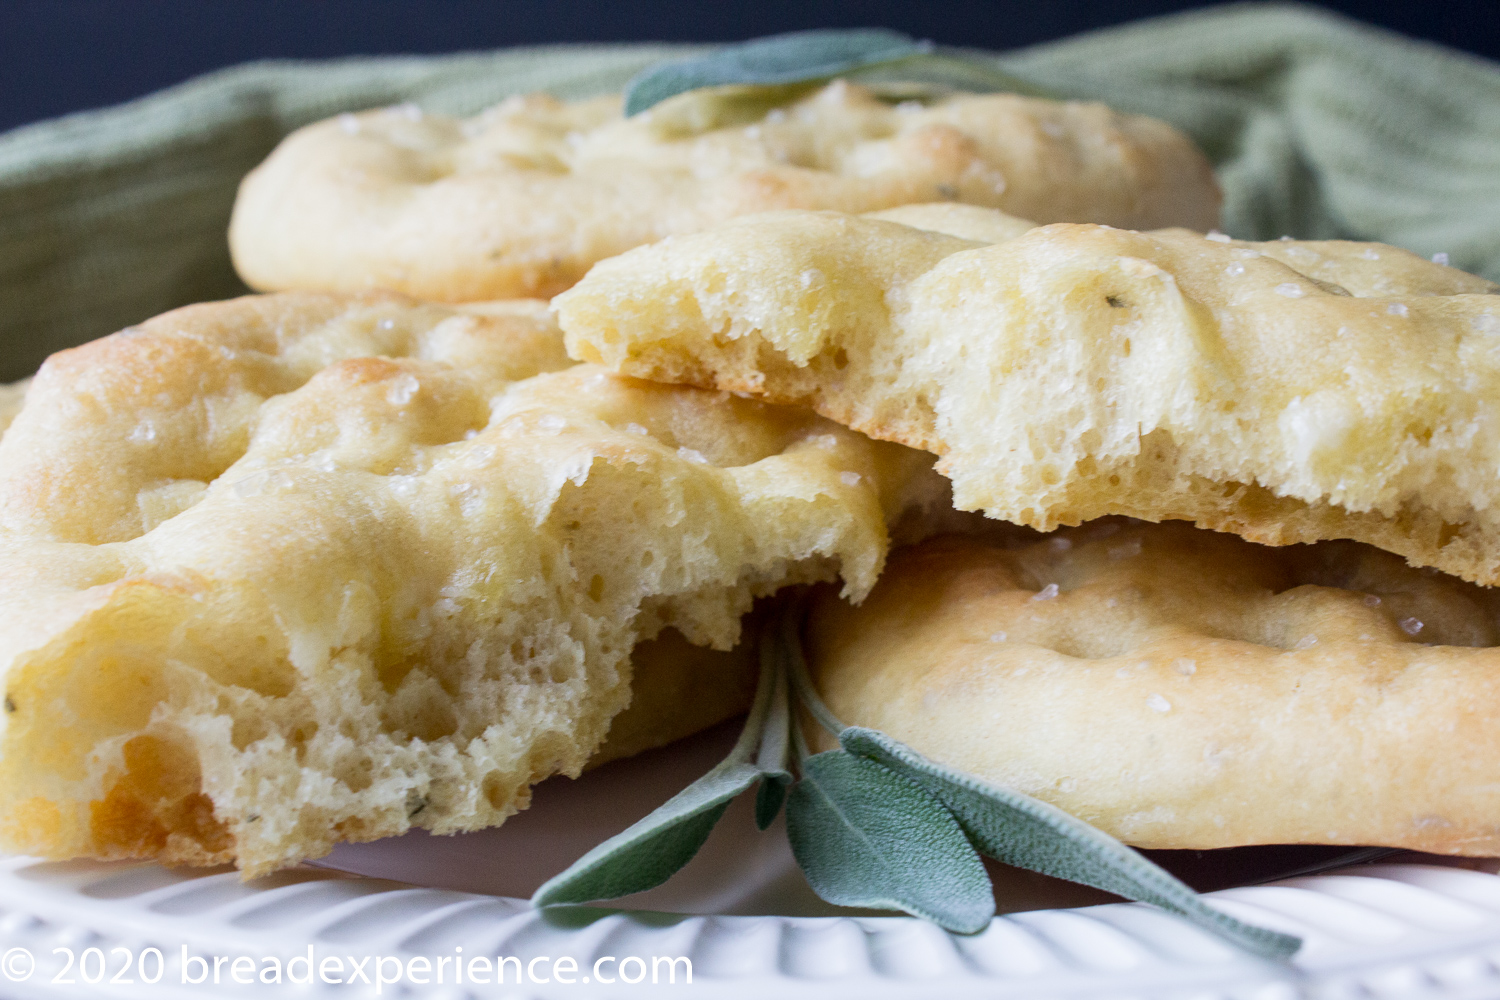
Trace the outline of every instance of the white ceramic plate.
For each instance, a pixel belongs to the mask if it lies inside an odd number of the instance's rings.
[[[917,919],[842,912],[816,899],[799,875],[779,827],[756,833],[744,799],[731,808],[700,855],[667,885],[620,902],[634,912],[571,907],[541,915],[523,900],[537,885],[595,843],[636,819],[713,763],[734,737],[723,728],[670,748],[607,766],[575,782],[555,780],[538,787],[533,808],[496,830],[446,839],[422,834],[339,849],[321,863],[244,884],[233,871],[170,870],[154,865],[0,859],[0,997],[375,996],[374,984],[289,984],[233,983],[233,958],[253,977],[313,947],[315,960],[365,961],[403,982],[381,986],[381,996],[490,997],[700,996],[705,998],[904,997],[1240,998],[1347,997],[1487,998],[1500,996],[1500,878],[1485,871],[1425,864],[1391,864],[1210,894],[1232,915],[1304,936],[1306,944],[1290,969],[1250,959],[1152,907],[1119,903],[1057,910],[1089,896],[1022,873],[998,870],[997,890],[1008,913],[973,937],[953,936]],[[453,957],[516,956],[541,979],[507,987],[453,982]],[[183,952],[219,965],[220,982],[182,983]],[[692,985],[678,962],[674,986],[659,962],[654,986],[649,969],[656,957],[691,959]],[[444,983],[419,985],[423,959],[443,963]],[[70,983],[54,982],[71,953]],[[151,947],[160,950],[166,968],[156,984],[156,961]],[[189,961],[190,977],[209,970]]]

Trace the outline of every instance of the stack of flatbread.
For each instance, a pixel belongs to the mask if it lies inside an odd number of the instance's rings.
[[[806,638],[818,685],[838,716],[884,730],[930,756],[1049,800],[1134,844],[1155,847],[1287,842],[1391,844],[1494,854],[1500,815],[1495,666],[1500,529],[1494,494],[1500,435],[1500,301],[1489,283],[1380,244],[1235,241],[1213,232],[1220,197],[1204,157],[1168,125],[1091,104],[980,94],[892,104],[842,81],[747,116],[691,92],[624,120],[617,97],[568,104],[533,94],[460,122],[405,107],[341,116],[293,134],[244,182],[229,235],[237,267],[261,295],[185,308],[50,358],[31,383],[0,398],[0,672],[0,845],[25,853],[238,864],[248,876],[417,826],[443,834],[493,825],[526,806],[533,783],[670,741],[743,711],[753,682],[741,620],[759,597],[820,583]]]

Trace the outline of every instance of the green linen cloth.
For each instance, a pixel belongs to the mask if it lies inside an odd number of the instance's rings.
[[[966,51],[1062,96],[1094,99],[1168,120],[1193,136],[1214,161],[1226,193],[1223,229],[1237,237],[1377,238],[1426,254],[1448,252],[1454,264],[1500,281],[1500,66],[1385,32],[1307,6],[1238,3],[1152,20],[1001,54]],[[545,89],[568,99],[621,88],[637,71],[659,60],[703,51],[703,47],[646,45],[540,47],[438,57],[359,58],[325,62],[265,62],[229,68],[121,106],[22,127],[0,137],[0,380],[22,377],[54,350],[97,337],[180,304],[235,295],[245,290],[231,268],[224,235],[237,184],[292,129],[334,113],[409,100],[430,111],[469,114],[513,93]]]

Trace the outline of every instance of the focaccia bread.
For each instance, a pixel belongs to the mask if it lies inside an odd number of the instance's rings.
[[[641,248],[601,264],[555,303],[572,354],[634,376],[746,392],[775,402],[806,404],[847,426],[939,454],[959,507],[1044,530],[1116,513],[1151,520],[1182,519],[1272,545],[1351,537],[1482,584],[1500,580],[1500,303],[1492,283],[1382,244],[1333,241],[1248,243],[1180,230],[1139,233],[1091,225],[1050,225],[990,246],[931,229],[832,213],[784,212],[733,221],[712,231]]]
[[[1133,227],[1179,225],[1206,228],[1217,222],[1220,197],[1208,163],[1187,137],[1159,120],[1117,113],[1097,103],[1051,101],[1006,94],[957,94],[929,103],[888,104],[863,87],[836,82],[791,102],[783,89],[723,88],[686,93],[626,120],[617,95],[566,104],[542,93],[515,97],[470,120],[424,114],[412,105],[333,118],[293,133],[242,184],[229,232],[239,274],[254,288],[354,291],[380,287],[447,302],[557,293],[573,284],[597,261],[673,234],[696,232],[738,215],[780,208],[867,211],[910,203],[948,200],[985,205],[1044,222],[1091,221]]]
[[[943,483],[923,453],[873,441],[808,413],[703,390],[646,384],[566,360],[558,331],[540,302],[445,308],[390,296],[345,297],[296,293],[188,307],[49,359],[35,378],[22,411],[0,442],[0,655],[5,704],[0,734],[0,846],[45,856],[148,857],[195,864],[234,861],[249,875],[326,853],[335,842],[398,834],[415,825],[443,833],[494,825],[528,803],[530,784],[554,774],[577,775],[629,698],[631,648],[669,626],[691,643],[728,650],[753,599],[787,584],[842,577],[851,596],[869,589],[884,560],[887,527],[909,502],[937,502]],[[652,741],[649,724],[632,737],[636,749]]]
[[[1385,845],[1439,853],[1500,855],[1500,599],[1495,592],[1407,566],[1388,553],[1351,541],[1272,549],[1178,523],[1149,525],[1096,522],[1012,549],[944,538],[895,552],[871,596],[856,609],[827,592],[816,602],[805,631],[809,662],[826,703],[844,723],[876,727],[938,761],[1043,799],[1138,847],[1202,849],[1257,844]]]

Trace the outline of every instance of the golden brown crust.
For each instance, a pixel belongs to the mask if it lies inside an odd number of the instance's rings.
[[[48,360],[0,445],[0,657],[6,709],[0,719],[0,841],[8,850],[52,856],[148,856],[196,864],[233,859],[250,875],[328,852],[334,842],[400,834],[414,825],[446,833],[496,824],[527,804],[534,781],[581,770],[630,696],[630,650],[669,626],[693,643],[728,650],[753,599],[785,584],[842,577],[855,595],[868,590],[885,557],[886,522],[942,486],[924,455],[872,441],[815,417],[717,393],[638,382],[566,360],[559,332],[539,301],[443,308],[389,295],[351,297],[297,293],[188,307]],[[699,705],[710,722],[726,705]]]
[[[1500,852],[1500,601],[1492,591],[1410,568],[1386,553],[1350,541],[1273,549],[1178,524],[1147,525],[1097,522],[1009,548],[943,538],[894,553],[878,586],[858,609],[827,593],[817,601],[806,633],[818,687],[839,719],[880,729],[936,760],[1042,798],[1139,847],[1202,849],[1273,842],[1382,845],[1443,853],[1492,856]]]
[[[1098,221],[1123,226],[1214,225],[1220,197],[1208,163],[1185,136],[1161,122],[1082,102],[1056,102],[1004,94],[951,96],[926,107],[885,103],[863,88],[839,82],[784,107],[748,106],[741,90],[692,92],[622,121],[617,96],[565,104],[545,95],[518,96],[469,121],[423,115],[411,106],[337,117],[290,136],[242,185],[229,235],[237,269],[253,288],[355,291],[380,286],[444,302],[556,293],[574,284],[594,262],[669,235],[699,231],[733,216],[779,208],[867,210],[942,200],[987,205],[1040,221]]]
[[[638,250],[602,264],[555,303],[573,354],[640,377],[742,391],[782,403],[801,403],[864,433],[937,452],[960,507],[1044,529],[1117,513],[1153,520],[1184,519],[1272,544],[1344,537],[1359,539],[1476,582],[1500,583],[1500,491],[1491,472],[1500,460],[1500,304],[1489,282],[1380,244],[1281,241],[1251,244],[1176,230],[1140,233],[1087,225],[1052,225],[992,246],[884,221],[826,213],[774,213]]]

